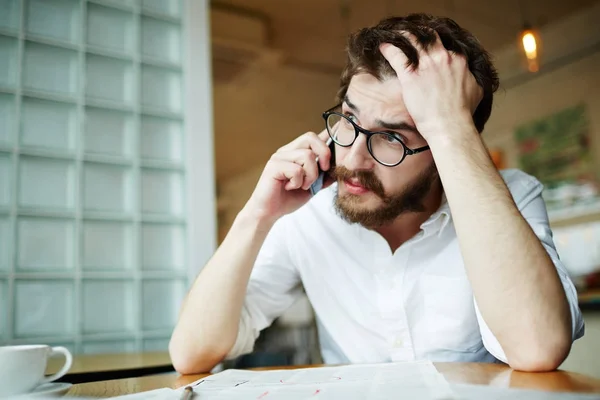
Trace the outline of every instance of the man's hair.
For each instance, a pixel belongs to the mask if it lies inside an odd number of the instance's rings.
[[[415,36],[420,45],[426,49],[435,42],[436,38],[433,30],[437,32],[445,48],[457,54],[465,56],[470,70],[477,82],[483,89],[483,98],[474,113],[473,118],[476,129],[481,133],[491,113],[493,100],[493,94],[498,88],[499,82],[497,73],[491,61],[489,54],[472,34],[459,26],[456,22],[449,18],[433,16],[419,13],[409,15],[405,17],[393,17],[384,19],[374,26],[362,29],[350,35],[347,44],[347,62],[341,76],[340,87],[337,96],[339,104],[343,101],[353,76],[359,73],[368,73],[380,80],[396,75],[394,70],[379,50],[379,46],[384,43],[390,43],[397,47],[406,54],[410,67],[417,68],[419,61],[418,52],[408,39],[399,32],[404,31],[411,33]]]

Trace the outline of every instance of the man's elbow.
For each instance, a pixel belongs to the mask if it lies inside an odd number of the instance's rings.
[[[175,370],[182,375],[208,373],[228,355],[226,350],[208,346],[194,346],[183,341],[172,338],[169,344],[169,352],[172,364]]]
[[[561,335],[553,340],[545,340],[542,338],[528,343],[524,343],[516,349],[510,357],[507,353],[508,362],[511,368],[519,371],[530,372],[546,372],[555,370],[561,365],[568,355],[570,351],[572,342],[570,337]]]

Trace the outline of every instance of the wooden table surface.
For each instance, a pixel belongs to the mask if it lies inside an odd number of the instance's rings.
[[[600,393],[600,380],[576,373],[561,371],[545,373],[529,373],[513,371],[509,367],[499,364],[477,363],[434,363],[439,372],[443,374],[449,383],[464,383],[539,390],[565,392]],[[67,396],[109,397],[135,393],[166,387],[175,389],[188,384],[208,375],[179,375],[175,373],[125,379],[79,384],[73,386]],[[302,368],[298,367],[262,368],[265,369],[285,369]]]
[[[124,370],[136,370],[164,366],[171,366],[171,361],[168,352],[145,352],[143,353],[130,353],[108,354],[84,355],[77,355],[73,356],[73,365],[67,374],[79,374],[101,372],[106,372]],[[46,370],[46,374],[52,374],[58,371],[64,363],[64,358],[58,357],[50,359]]]

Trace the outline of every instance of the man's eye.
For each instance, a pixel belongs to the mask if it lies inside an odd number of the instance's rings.
[[[347,113],[344,115],[353,122],[356,123],[357,123],[357,119],[354,115]]]
[[[398,134],[394,133],[388,133],[388,140],[393,143],[394,139],[396,140],[404,143],[405,142],[405,138]]]

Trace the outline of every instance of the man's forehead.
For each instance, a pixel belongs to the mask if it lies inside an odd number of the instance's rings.
[[[347,98],[360,109],[370,109],[369,111],[379,110],[387,113],[393,111],[401,113],[406,110],[402,96],[402,88],[398,79],[392,78],[387,78],[381,81],[372,75],[364,73],[353,76],[348,87],[347,94]]]

